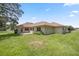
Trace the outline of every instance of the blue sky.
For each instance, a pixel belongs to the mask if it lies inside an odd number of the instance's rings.
[[[53,22],[57,22],[61,24],[67,25],[71,25],[75,27],[79,27],[79,4],[73,3],[23,3],[22,5],[21,3],[21,8],[24,12],[24,13],[21,18],[20,17],[19,24],[21,24],[27,22],[38,22],[42,21]]]

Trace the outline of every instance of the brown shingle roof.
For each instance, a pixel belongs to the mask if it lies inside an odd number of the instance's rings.
[[[40,26],[45,25],[49,25],[49,23],[44,21],[40,22],[38,22],[33,25],[34,26]]]
[[[33,27],[33,23],[27,22],[25,23],[17,26],[26,27]]]
[[[50,23],[43,21],[41,22],[33,23],[27,22],[23,24],[19,25],[20,26],[24,27],[28,27],[41,26],[47,26],[56,27],[60,27],[65,26],[55,22]]]
[[[54,22],[51,23],[52,26],[59,27],[64,26],[64,25]]]
[[[46,22],[38,22],[33,25],[34,26],[49,26],[56,27],[60,27],[65,26],[58,23],[54,22],[50,23]]]

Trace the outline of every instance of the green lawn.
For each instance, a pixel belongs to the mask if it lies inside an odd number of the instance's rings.
[[[11,32],[0,32],[0,55],[3,56],[1,55],[8,56],[74,56],[72,55],[77,56],[79,56],[79,31],[78,30],[71,33],[65,34],[59,34],[45,35],[39,35],[35,34],[25,35],[19,35],[21,36],[16,35]]]

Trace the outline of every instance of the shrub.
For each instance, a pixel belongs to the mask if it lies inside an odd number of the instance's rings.
[[[44,34],[41,32],[34,32],[34,34],[40,35]]]

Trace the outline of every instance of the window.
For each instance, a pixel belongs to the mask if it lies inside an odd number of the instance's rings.
[[[41,31],[41,28],[39,27],[37,27],[37,31]]]
[[[25,31],[29,31],[29,28],[25,28]]]
[[[30,30],[33,30],[33,28],[30,28]]]

